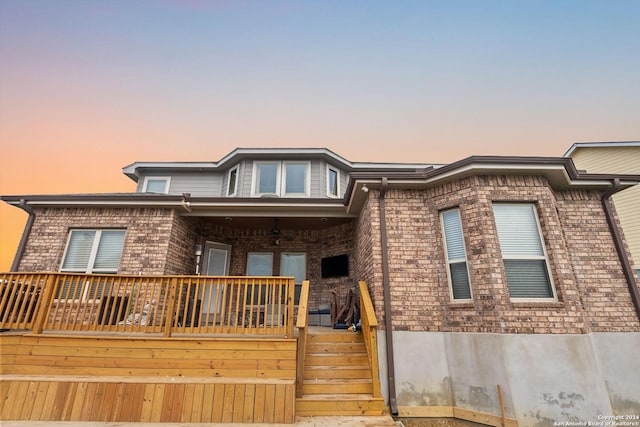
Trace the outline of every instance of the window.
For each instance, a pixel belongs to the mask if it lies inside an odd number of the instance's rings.
[[[327,195],[330,197],[339,197],[340,193],[339,184],[339,171],[327,165]]]
[[[453,300],[471,300],[471,294],[467,264],[464,238],[462,229],[459,209],[453,209],[441,213],[441,221],[444,235],[446,260],[448,268],[448,276],[451,295]]]
[[[509,291],[512,299],[546,299],[555,298],[546,255],[542,241],[534,204],[518,204],[494,203],[493,208]]]
[[[273,253],[267,252],[249,252],[247,258],[247,276],[273,276]],[[269,290],[267,284],[257,284],[250,288],[249,292],[253,292],[253,300],[252,304],[262,305],[266,302],[269,294]],[[245,295],[247,305],[251,302],[251,294]]]
[[[264,195],[278,195],[278,184],[280,172],[280,166],[279,162],[256,162],[254,168],[254,188],[252,193],[259,196]]]
[[[285,162],[284,190],[283,193],[286,196],[304,196],[308,195],[308,184],[309,180],[307,175],[309,171],[308,162]]]
[[[143,186],[143,192],[156,193],[160,193],[167,194],[169,190],[170,177],[146,177]]]
[[[289,161],[283,162],[254,162],[254,168],[252,190],[252,196],[285,196],[292,197],[309,196],[310,169],[309,162]]]
[[[125,230],[71,230],[60,271],[68,272],[112,274],[117,273],[123,247],[125,234]],[[67,298],[84,299],[98,295],[100,291],[98,286],[89,291],[83,281],[75,281],[59,288],[58,295]]]
[[[227,196],[231,197],[236,195],[237,193],[238,170],[238,166],[236,166],[230,170],[228,174],[227,191]]]
[[[301,292],[302,283],[306,278],[306,253],[289,253],[285,252],[281,254],[280,271],[280,276],[293,276],[295,285],[294,294],[294,304],[298,306]]]

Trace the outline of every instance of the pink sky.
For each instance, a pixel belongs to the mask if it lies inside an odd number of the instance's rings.
[[[126,2],[61,0],[56,2],[3,0],[0,4],[0,191],[1,195],[133,191],[135,184],[121,173],[121,167],[135,161],[216,161],[236,147],[326,147],[352,161],[451,162],[474,154],[562,156],[573,142],[639,140],[640,132],[640,1],[448,2],[307,2],[139,1]],[[27,214],[3,203],[0,207],[0,272],[9,270]]]

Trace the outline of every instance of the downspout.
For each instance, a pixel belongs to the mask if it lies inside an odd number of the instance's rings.
[[[388,246],[385,209],[385,197],[388,186],[388,179],[382,176],[379,198],[379,206],[381,245],[383,284],[383,293],[384,307],[387,369],[388,377],[388,382],[389,402],[391,413],[394,417],[398,415],[397,403],[395,385],[395,377],[393,343],[392,336],[392,325],[390,285],[389,275]]]
[[[623,268],[624,273],[635,309],[640,320],[640,292],[636,283],[635,275],[629,259],[627,256],[624,246],[623,238],[616,224],[611,203],[611,196],[621,190],[620,180],[616,178],[612,181],[613,187],[604,192],[601,199],[608,225],[614,240],[615,247]]]
[[[14,272],[18,271],[19,265],[25,250],[27,241],[31,231],[33,224],[35,220],[35,213],[27,203],[25,199],[21,199],[18,206],[23,210],[29,215],[24,229],[14,259],[10,268],[10,272]]]

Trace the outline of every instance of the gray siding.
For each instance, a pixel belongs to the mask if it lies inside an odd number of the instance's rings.
[[[229,169],[218,173],[204,172],[200,173],[192,172],[154,173],[146,176],[171,176],[169,194],[178,195],[189,192],[194,197],[226,197]],[[310,198],[327,198],[327,163],[322,160],[310,160]],[[252,197],[251,190],[253,178],[253,170],[254,160],[244,160],[238,163],[238,172],[237,193],[235,197]],[[340,172],[340,198],[344,195],[348,179],[348,173],[337,168]],[[137,191],[142,191],[145,175],[138,180]]]

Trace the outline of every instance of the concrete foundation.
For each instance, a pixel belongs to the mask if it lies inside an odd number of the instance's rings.
[[[640,406],[640,333],[597,333],[580,335],[460,333],[394,331],[394,345],[396,398],[398,407],[413,414],[442,414],[442,408],[451,407],[501,417],[497,386],[501,386],[506,417],[516,419],[521,427],[553,426],[559,422],[605,423],[613,416],[627,416],[639,426]],[[379,331],[378,338],[382,389],[388,401],[388,383],[384,331]]]

